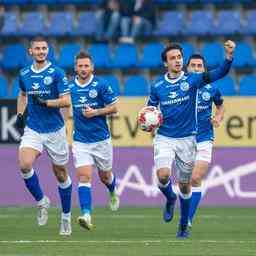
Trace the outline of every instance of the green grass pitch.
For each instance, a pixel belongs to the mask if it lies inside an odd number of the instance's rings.
[[[93,215],[93,222],[96,226],[96,229],[92,231],[83,230],[76,223],[76,219],[79,214],[79,209],[73,209],[73,234],[69,237],[62,237],[58,235],[59,223],[59,211],[55,208],[50,209],[49,216],[49,221],[47,225],[43,227],[38,227],[36,223],[36,208],[0,208],[0,255],[9,256],[51,256],[127,256],[170,256],[243,256],[251,256],[256,255],[256,208],[204,208],[200,209],[196,220],[193,226],[191,238],[183,241],[177,240],[175,236],[178,220],[178,215],[177,211],[173,221],[167,224],[162,221],[162,214],[161,209],[153,208],[122,208],[117,212],[112,212],[107,209],[101,208],[95,208]]]

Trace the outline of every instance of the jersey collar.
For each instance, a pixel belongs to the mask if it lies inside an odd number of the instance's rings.
[[[184,71],[181,71],[181,72],[180,76],[174,79],[169,79],[168,77],[168,73],[165,74],[165,80],[168,82],[172,84],[174,84],[181,79],[184,75]]]
[[[82,84],[79,82],[77,77],[75,77],[75,81],[78,86],[81,87],[85,87],[91,83],[94,78],[94,75],[91,75],[90,79],[87,81],[89,82],[87,82],[83,84]]]
[[[39,70],[34,68],[34,62],[31,66],[31,70],[35,73],[40,73],[44,71],[50,66],[51,66],[52,63],[51,62],[47,62],[47,63],[43,68],[39,69]]]

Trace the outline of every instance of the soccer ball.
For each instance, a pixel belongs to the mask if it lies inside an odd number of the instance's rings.
[[[139,111],[138,118],[138,122],[139,126],[143,131],[150,132],[154,130],[159,127],[162,123],[163,122],[163,118],[162,114],[156,107],[152,106],[148,106],[143,108]]]

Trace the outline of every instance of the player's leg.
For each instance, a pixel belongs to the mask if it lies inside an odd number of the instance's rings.
[[[48,197],[44,195],[40,185],[38,177],[35,170],[33,168],[33,164],[36,159],[41,153],[43,149],[41,139],[39,134],[29,128],[25,128],[24,133],[22,137],[20,146],[19,151],[19,164],[22,176],[24,180],[26,187],[33,197],[37,202],[38,210],[37,217],[38,225],[41,226],[46,224],[48,219],[48,213],[47,209],[48,209],[50,205],[50,201]]]
[[[172,188],[172,184],[170,176],[171,176],[171,170],[170,168],[172,164],[174,157],[174,153],[171,146],[169,140],[168,142],[168,138],[164,138],[163,136],[159,136],[157,135],[154,140],[154,161],[157,172],[156,172],[158,180],[158,186],[161,192],[162,192],[166,199],[166,203],[163,214],[163,218],[165,222],[169,222],[172,220],[174,213],[175,204],[177,197],[173,191]]]
[[[93,151],[93,155],[95,163],[96,166],[98,170],[98,174],[102,183],[105,185],[108,190],[110,199],[109,206],[112,211],[114,211],[118,210],[120,202],[116,190],[116,178],[113,172],[112,173],[113,153],[113,148],[110,140],[106,140],[101,142],[100,142],[94,147]]]
[[[73,154],[74,164],[76,168],[76,173],[78,181],[78,197],[80,206],[81,214],[77,219],[80,226],[86,229],[91,230],[93,229],[93,225],[91,221],[92,207],[92,195],[91,188],[92,176],[94,161],[90,153],[90,149],[91,145],[83,143],[78,142],[74,142],[72,148]]]
[[[66,165],[68,162],[69,156],[68,143],[67,145],[66,133],[64,127],[62,129],[44,136],[44,145],[50,158],[51,158],[53,170],[58,182],[58,188],[62,209],[61,219],[60,224],[60,235],[69,235],[72,233],[71,224],[71,206],[72,186],[72,182],[67,170]]]
[[[191,180],[192,172],[194,165],[196,149],[196,146],[194,137],[189,137],[182,140],[177,141],[176,155],[175,162],[176,166],[179,189],[180,211],[180,215],[179,226],[177,234],[177,238],[183,239],[189,237],[188,222],[189,212],[191,200],[192,193],[191,192]]]
[[[195,167],[194,167],[192,175],[192,196],[189,215],[189,225],[191,228],[193,220],[194,217],[200,202],[202,195],[202,180],[207,172],[208,171],[209,163],[211,162],[212,150],[212,144],[211,140],[206,142],[198,143],[197,146],[197,150]]]

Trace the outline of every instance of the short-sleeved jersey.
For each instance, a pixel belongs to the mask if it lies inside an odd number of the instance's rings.
[[[86,118],[83,113],[86,107],[90,107],[94,109],[98,109],[114,103],[117,101],[117,97],[112,88],[105,80],[99,79],[95,76],[92,76],[90,80],[85,84],[80,84],[76,77],[69,86],[71,91],[72,105],[73,109],[74,131],[73,137],[74,141],[78,141],[84,143],[93,143],[105,140],[110,138],[110,134],[107,123],[106,116],[101,115],[90,118]]]
[[[46,100],[59,98],[62,95],[70,93],[68,85],[68,81],[63,70],[53,65],[49,62],[45,67],[40,70],[35,70],[33,65],[22,69],[19,75],[19,84],[20,90],[26,93],[28,101],[27,102],[27,126],[32,129],[39,133],[47,133],[56,131],[63,127],[64,123],[62,116],[60,112],[59,108],[50,108],[40,105],[34,104],[32,95],[36,95],[41,97],[41,98]]]
[[[167,74],[160,77],[157,81],[152,84],[149,98],[148,105],[159,106],[163,116],[163,122],[157,131],[157,133],[168,137],[177,138],[184,138],[192,135],[196,135],[197,131],[197,107],[198,89],[211,82],[213,82],[221,78],[227,74],[233,61],[225,60],[220,67],[207,73],[191,73],[185,74],[183,71],[177,79],[169,79]]]
[[[212,110],[212,103],[213,103],[217,106],[219,106],[223,104],[223,100],[222,96],[220,92],[215,85],[211,84],[207,84],[207,85],[199,89],[198,94],[198,107],[197,105],[198,113],[198,128],[197,137],[196,135],[197,142],[209,141],[214,139],[214,134],[213,127],[211,122]]]

